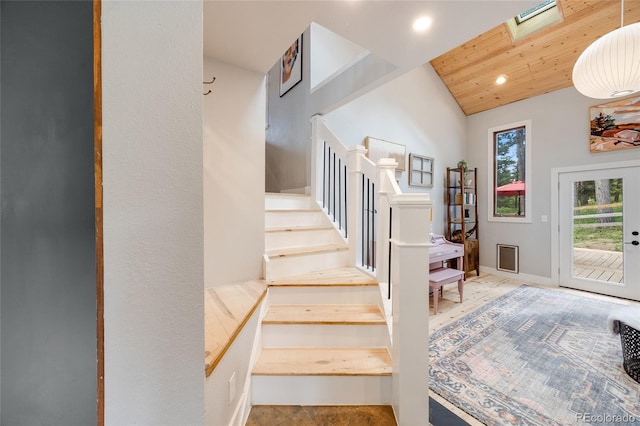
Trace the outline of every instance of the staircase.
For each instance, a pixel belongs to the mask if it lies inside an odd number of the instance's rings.
[[[257,405],[368,405],[391,404],[391,360],[389,352],[390,342],[387,325],[381,309],[382,303],[378,284],[374,278],[348,263],[348,245],[321,210],[314,208],[309,196],[290,194],[267,194],[265,200],[265,248],[264,265],[265,277],[269,286],[267,311],[262,320],[262,349],[252,373],[252,404]]]

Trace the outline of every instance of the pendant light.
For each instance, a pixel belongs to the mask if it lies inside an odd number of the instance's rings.
[[[621,0],[621,27],[603,36],[590,45],[579,57],[574,66],[572,76],[574,86],[579,92],[588,97],[599,99],[610,99],[630,95],[640,91],[640,22],[624,26],[624,0]]]

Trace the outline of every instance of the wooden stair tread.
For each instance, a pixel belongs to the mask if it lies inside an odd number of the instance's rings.
[[[321,210],[310,208],[306,208],[302,209],[298,208],[279,208],[281,209],[275,208],[277,209],[265,209],[265,213],[312,213],[316,214],[317,213],[321,213]]]
[[[277,258],[299,256],[310,254],[317,254],[322,253],[346,251],[349,248],[345,245],[337,244],[325,244],[327,245],[308,246],[277,249],[267,251],[266,254],[271,258]]]
[[[379,307],[375,305],[353,304],[328,304],[324,305],[271,305],[263,320],[263,324],[314,324],[337,325],[365,325],[386,324],[385,319]]]
[[[320,286],[324,285],[329,286],[374,286],[379,284],[373,277],[355,267],[344,267],[342,268],[320,270],[305,274],[279,278],[266,281],[271,286],[302,286],[315,285]]]
[[[311,194],[293,193],[284,193],[278,192],[280,193],[272,192],[267,192],[266,191],[265,196],[270,197],[279,197],[277,196],[284,197],[304,197],[309,198]]]
[[[205,308],[204,326],[205,330],[205,373],[207,377],[212,373],[214,369],[233,342],[266,294],[267,286],[263,280],[245,282],[206,289],[204,292]]]
[[[273,227],[265,229],[265,233],[285,232],[308,231],[315,231],[335,229],[332,225],[312,225],[310,226],[295,226],[277,227]]]
[[[382,376],[391,375],[392,365],[390,354],[386,348],[263,348],[253,371],[253,375],[302,376]]]

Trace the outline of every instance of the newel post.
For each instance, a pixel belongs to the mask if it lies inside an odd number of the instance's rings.
[[[393,345],[392,349],[393,369],[392,377],[393,389],[393,406],[400,425],[427,425],[429,416],[428,402],[429,382],[428,350],[429,346],[428,327],[429,303],[429,284],[430,210],[433,206],[428,194],[401,194],[392,197],[389,201],[393,210],[392,219],[391,259],[393,326]]]

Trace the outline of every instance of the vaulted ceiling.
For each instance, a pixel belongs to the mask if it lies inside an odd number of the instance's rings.
[[[273,66],[292,41],[314,21],[365,48],[404,71],[430,62],[465,114],[469,115],[531,97],[572,86],[571,76],[574,63],[582,51],[596,39],[620,26],[621,4],[620,0],[558,0],[559,21],[515,42],[505,21],[542,0],[500,1],[488,0],[433,1],[389,0],[382,1],[364,0],[319,1],[315,0],[280,1],[275,0],[206,0],[204,4],[204,55],[264,74]],[[624,24],[640,22],[640,0],[625,0]],[[414,19],[425,13],[434,17],[433,26],[423,34],[417,34],[409,28]],[[500,86],[494,84],[497,75],[507,75],[508,81]]]
[[[437,56],[536,4],[540,0],[520,0],[514,1],[492,0],[290,0],[205,0],[203,10],[204,35],[203,39],[204,55],[250,70],[265,73],[275,64],[282,54],[313,21],[368,50],[380,58],[405,71],[426,63]],[[431,28],[423,33],[416,33],[412,28],[413,21],[424,14],[434,19]]]
[[[619,27],[621,23],[621,2],[616,0],[557,0],[560,21],[514,42],[507,24],[503,23],[434,59],[430,62],[465,114],[469,115],[524,99],[572,86],[572,74],[573,66],[579,55],[594,41],[603,35]],[[640,21],[640,0],[625,0],[624,5],[624,21],[626,25]],[[507,75],[507,82],[502,85],[496,85],[496,78],[500,75]]]

